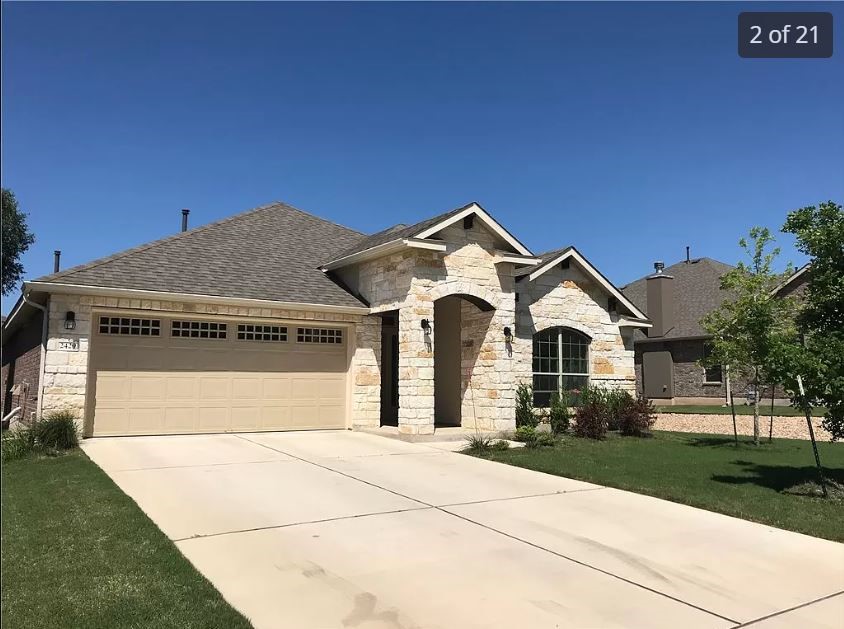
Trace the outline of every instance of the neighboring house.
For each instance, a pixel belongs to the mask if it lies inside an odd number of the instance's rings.
[[[688,258],[663,270],[662,263],[655,263],[655,272],[631,283],[621,289],[625,296],[640,307],[652,321],[653,325],[647,332],[637,331],[634,336],[635,359],[638,393],[659,403],[672,404],[720,404],[728,402],[730,390],[728,375],[721,367],[703,368],[700,363],[708,350],[707,342],[710,338],[699,322],[709,312],[719,307],[728,296],[720,287],[720,277],[733,267],[710,258]],[[735,390],[733,396],[743,395],[743,391]]]
[[[207,225],[23,284],[24,293],[4,325],[4,361],[6,339],[38,337],[44,341],[19,354],[42,355],[39,378],[32,380],[43,411],[69,407],[79,412],[84,436],[395,426],[404,434],[431,433],[438,424],[501,430],[514,428],[516,384],[535,381],[540,404],[558,387],[579,387],[588,381],[634,390],[633,330],[650,326],[647,317],[572,247],[536,256],[475,203],[410,226],[402,225],[368,236],[277,202]],[[42,337],[41,311],[49,313]]]
[[[807,263],[796,271],[774,290],[774,295],[780,297],[793,297],[800,302],[805,298],[805,293],[809,282],[811,278],[811,264]]]

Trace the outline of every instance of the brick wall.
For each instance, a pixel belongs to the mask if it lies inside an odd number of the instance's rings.
[[[43,315],[39,310],[32,318],[8,338],[3,338],[2,351],[2,388],[0,392],[2,396],[2,412],[4,416],[17,406],[24,407],[24,418],[29,418],[30,414],[36,410],[40,370],[42,325]],[[15,385],[21,385],[20,392],[13,395],[12,390]]]

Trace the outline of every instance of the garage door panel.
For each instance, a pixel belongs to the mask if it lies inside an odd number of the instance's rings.
[[[95,333],[91,347],[91,364],[94,386],[93,435],[181,434],[185,433],[326,428],[341,428],[345,426],[347,361],[345,345],[328,346],[297,343],[294,330],[288,342],[235,340],[237,322],[229,322],[228,339],[171,338],[171,320],[162,317],[160,338]]]

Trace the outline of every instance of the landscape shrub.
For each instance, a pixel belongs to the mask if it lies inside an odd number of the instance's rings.
[[[517,427],[517,428],[514,434],[514,440],[522,443],[529,444],[536,440],[537,432],[534,426],[525,425]]]
[[[35,437],[35,433],[32,427],[19,423],[15,427],[8,430],[3,434],[2,441],[0,448],[0,455],[3,461],[8,461],[17,460],[25,457],[32,453],[36,448]]]
[[[70,449],[78,446],[78,440],[76,428],[76,418],[73,411],[65,410],[53,411],[30,425],[23,423],[18,424],[3,435],[2,442],[2,460],[9,461],[23,458],[35,453],[46,453]]]
[[[648,400],[641,398],[633,399],[632,397],[620,411],[620,422],[619,429],[621,434],[627,436],[644,436],[648,434],[655,421],[655,412],[652,403]]]
[[[607,430],[607,409],[604,402],[596,399],[589,399],[576,408],[575,415],[575,421],[573,430],[575,435],[588,438],[601,440],[605,437]]]
[[[516,427],[526,426],[537,427],[539,420],[534,412],[532,387],[525,383],[521,383],[516,390]]]
[[[549,418],[551,429],[553,435],[560,435],[568,430],[570,423],[570,412],[568,406],[568,401],[567,396],[555,393],[551,395],[549,406]]]
[[[556,444],[556,440],[553,434],[548,432],[536,432],[534,438],[530,443],[526,442],[525,447],[535,448],[542,447],[551,447]]]
[[[509,449],[509,443],[504,440],[495,440],[488,436],[478,435],[467,436],[467,443],[462,452],[470,454],[479,455],[486,454],[495,451],[501,451]]]

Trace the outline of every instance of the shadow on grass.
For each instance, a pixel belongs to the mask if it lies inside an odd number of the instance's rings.
[[[735,436],[717,435],[704,437],[692,437],[685,440],[687,444],[694,447],[720,447],[727,446],[736,448]],[[745,446],[749,446],[757,450],[766,444],[767,440],[760,442],[760,446],[754,445],[752,441],[745,437],[740,436],[738,442],[738,447],[741,448]]]
[[[766,465],[754,463],[747,461],[737,460],[732,463],[741,467],[746,475],[712,475],[712,481],[738,485],[743,484],[752,484],[771,489],[781,493],[789,493],[797,495],[814,495],[812,488],[818,486],[818,475],[817,468],[813,466],[788,466]],[[825,478],[832,484],[841,487],[844,483],[844,469],[824,467]]]

